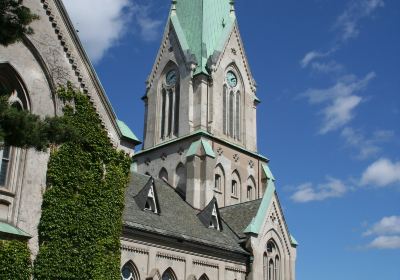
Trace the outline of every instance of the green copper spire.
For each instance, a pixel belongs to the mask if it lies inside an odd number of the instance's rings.
[[[233,0],[173,0],[172,3],[170,18],[176,32],[182,48],[185,54],[194,56],[197,67],[194,74],[203,73],[208,73],[207,68],[207,62],[213,55],[217,55],[221,52],[235,21],[235,17]]]

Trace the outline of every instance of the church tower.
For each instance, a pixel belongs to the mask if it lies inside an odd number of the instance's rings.
[[[133,157],[139,172],[165,179],[173,187],[195,208],[201,209],[215,196],[221,207],[261,198],[265,192],[268,173],[268,159],[257,153],[256,109],[259,101],[256,95],[256,84],[252,76],[238,28],[233,0],[173,0],[161,45],[151,72],[147,81],[146,93],[142,98],[145,104],[144,148]]]

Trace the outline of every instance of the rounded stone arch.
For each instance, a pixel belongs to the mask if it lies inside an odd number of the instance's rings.
[[[131,260],[124,264],[124,265],[121,269],[121,279],[124,280],[140,280],[140,275],[138,270],[135,264]]]
[[[186,197],[186,183],[187,185],[186,178],[186,170],[185,166],[181,161],[177,166],[175,170],[175,185],[177,192],[183,196],[184,197]]]
[[[240,198],[242,182],[241,184],[241,178],[239,173],[236,169],[232,172],[231,179],[231,187],[230,191],[231,195],[237,198]]]
[[[161,280],[178,280],[175,273],[171,267],[170,267],[166,269],[162,275]]]
[[[163,167],[162,167],[159,172],[159,176],[158,174],[159,179],[167,181],[169,180],[168,175],[168,174],[167,170]]]
[[[246,196],[247,200],[253,200],[257,198],[257,191],[256,182],[253,176],[251,175],[250,175],[247,180],[246,189]]]

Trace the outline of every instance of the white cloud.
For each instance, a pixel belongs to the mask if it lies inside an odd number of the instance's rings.
[[[329,55],[329,52],[325,53],[320,52],[316,51],[311,51],[307,53],[300,62],[300,65],[304,68],[308,66],[312,61],[316,59],[325,57]]]
[[[388,141],[393,138],[394,132],[390,130],[378,130],[374,132],[370,137],[366,137],[362,131],[354,129],[350,127],[345,127],[341,133],[342,138],[345,140],[347,145],[357,150],[356,159],[365,159],[369,157],[377,154],[381,149],[378,144],[384,142]]]
[[[326,183],[320,184],[317,186],[315,186],[311,183],[305,183],[297,187],[297,191],[291,196],[291,199],[296,202],[303,203],[314,201],[321,201],[330,198],[340,197],[344,195],[347,191],[346,187],[341,180],[336,179],[328,177]]]
[[[368,248],[381,249],[400,249],[400,236],[378,236],[367,246]]]
[[[384,0],[357,0],[355,1],[351,1],[347,8],[336,20],[333,28],[340,31],[340,41],[344,42],[350,39],[358,36],[359,32],[359,22],[364,18],[371,16],[376,9],[384,6]]]
[[[312,62],[311,65],[311,69],[317,72],[324,73],[337,73],[341,72],[344,68],[343,65],[340,64],[335,61],[331,60],[333,61],[325,62]]]
[[[380,221],[376,223],[368,230],[363,234],[364,236],[375,235],[399,234],[400,234],[400,216],[389,216],[387,217],[383,217]]]
[[[160,31],[160,28],[163,22],[160,20],[151,18],[149,14],[149,11],[150,7],[148,6],[135,6],[134,10],[136,17],[137,24],[139,25],[141,38],[145,41],[153,41],[157,39]]]
[[[370,72],[362,79],[357,79],[354,75],[350,75],[340,78],[332,87],[324,89],[309,89],[302,95],[308,98],[310,104],[326,104],[325,108],[322,109],[321,113],[324,117],[324,121],[322,126],[320,129],[320,133],[324,134],[330,131],[332,131],[344,126],[354,117],[354,109],[362,102],[362,98],[355,93],[365,90],[371,80],[376,76],[374,72]]]
[[[146,5],[140,5],[135,3],[131,0],[98,0],[95,5],[94,2],[89,0],[64,0],[64,3],[70,15],[75,28],[79,30],[79,35],[90,57],[94,63],[100,61],[107,51],[116,44],[128,30],[128,25],[131,29],[128,31],[137,33],[143,41],[152,41],[158,38],[159,33],[162,20],[155,19],[150,16],[150,4]]]
[[[396,162],[392,162],[392,161],[386,158],[381,158],[370,165],[363,173],[361,177],[360,184],[363,185],[370,185],[380,187],[384,187],[393,184],[400,184],[400,161]]]
[[[131,20],[131,15],[129,12],[131,5],[129,0],[98,0],[94,5],[94,2],[89,0],[63,0],[64,3],[68,11],[74,25],[79,31],[79,35],[91,59],[96,63],[103,57],[107,50],[113,46],[121,37],[126,30],[127,23]]]

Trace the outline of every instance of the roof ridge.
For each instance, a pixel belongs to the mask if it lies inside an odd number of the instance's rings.
[[[257,199],[256,199],[249,201],[239,203],[226,206],[220,208],[221,210],[224,209],[231,207],[238,206],[251,203],[254,202],[263,200],[261,199],[263,198],[259,198]]]

